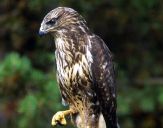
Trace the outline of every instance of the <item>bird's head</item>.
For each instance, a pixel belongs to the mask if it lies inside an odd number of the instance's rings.
[[[54,33],[54,34],[64,31],[68,31],[72,29],[78,29],[76,28],[80,29],[79,28],[83,30],[85,30],[80,26],[84,26],[86,30],[87,29],[88,29],[85,24],[86,24],[85,20],[83,19],[81,15],[80,15],[74,10],[70,8],[66,7],[59,7],[49,12],[44,18],[41,24],[39,32],[39,35],[44,35],[50,33]]]

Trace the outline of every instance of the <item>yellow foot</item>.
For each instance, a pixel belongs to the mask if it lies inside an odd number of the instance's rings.
[[[53,117],[51,122],[52,126],[54,126],[58,124],[65,125],[67,124],[65,117],[67,115],[72,113],[74,112],[70,109],[71,110],[61,111],[57,112]]]
[[[67,124],[64,113],[63,111],[60,111],[58,112],[53,116],[51,124],[53,125],[51,126],[54,126],[58,124],[65,125]]]

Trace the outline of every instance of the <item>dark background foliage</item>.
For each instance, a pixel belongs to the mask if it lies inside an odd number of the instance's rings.
[[[61,104],[61,99],[55,76],[55,59],[54,54],[55,48],[52,37],[48,36],[41,38],[38,35],[38,31],[42,20],[46,13],[52,9],[59,6],[67,6],[73,8],[83,15],[92,31],[101,37],[102,37],[114,54],[114,58],[118,73],[117,77],[118,95],[118,110],[119,122],[122,128],[159,128],[163,127],[163,0],[1,0],[0,3],[0,127],[5,128],[26,128],[30,127],[35,128],[47,128],[51,127],[50,124],[51,118],[56,111],[66,109]]]

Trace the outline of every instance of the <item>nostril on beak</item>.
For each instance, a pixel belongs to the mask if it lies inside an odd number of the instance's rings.
[[[46,34],[46,32],[39,30],[39,35],[42,36]]]

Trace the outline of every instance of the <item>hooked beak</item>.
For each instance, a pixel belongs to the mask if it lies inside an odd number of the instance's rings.
[[[39,35],[42,36],[46,35],[47,33],[47,32],[39,30]]]

